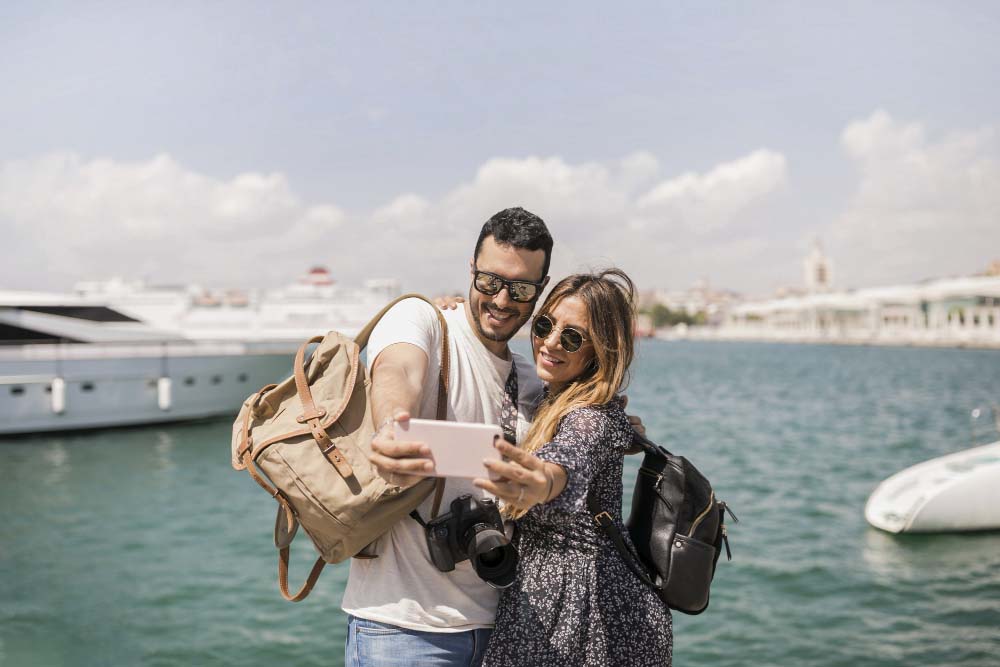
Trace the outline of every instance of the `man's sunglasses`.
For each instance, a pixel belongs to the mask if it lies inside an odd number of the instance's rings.
[[[495,274],[474,269],[474,286],[476,290],[486,295],[491,296],[498,294],[505,286],[510,297],[514,302],[526,303],[534,301],[539,295],[545,281],[537,283],[519,280],[508,280]]]
[[[548,338],[554,331],[560,331],[559,340],[562,347],[566,352],[571,353],[577,352],[588,339],[582,333],[576,329],[571,327],[555,327],[554,323],[548,315],[541,315],[535,319],[532,325],[532,332],[535,337],[544,340]]]

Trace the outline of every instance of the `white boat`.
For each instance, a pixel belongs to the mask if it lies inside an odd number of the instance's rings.
[[[0,291],[0,435],[175,421],[234,413],[246,396],[265,384],[283,379],[290,371],[292,356],[303,339],[335,329],[350,335],[400,291],[394,282],[371,282],[363,288],[351,289],[334,285],[325,270],[314,268],[302,282],[285,288],[255,292],[211,292],[196,288],[156,288],[122,281],[82,284],[71,294]]]
[[[893,533],[915,533],[993,530],[1000,529],[1000,440],[919,463],[893,475],[877,486],[866,503],[865,518],[872,526]]]

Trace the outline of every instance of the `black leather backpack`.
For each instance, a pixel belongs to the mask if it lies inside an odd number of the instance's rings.
[[[726,547],[727,559],[732,560],[723,516],[728,512],[734,521],[739,521],[725,503],[717,499],[710,483],[686,458],[678,456],[640,436],[634,438],[645,453],[635,484],[630,515],[625,524],[637,554],[629,549],[608,513],[600,509],[592,493],[587,497],[588,508],[597,523],[612,540],[631,570],[657,593],[670,608],[688,614],[699,614],[708,607],[710,587],[722,545]]]

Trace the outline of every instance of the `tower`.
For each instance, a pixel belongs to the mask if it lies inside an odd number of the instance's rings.
[[[832,284],[832,263],[823,253],[819,239],[815,239],[811,251],[803,261],[805,284],[806,288],[809,293],[825,292],[830,291]]]

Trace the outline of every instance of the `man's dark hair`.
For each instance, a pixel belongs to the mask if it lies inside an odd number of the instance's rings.
[[[548,276],[553,240],[543,220],[539,217],[520,207],[513,207],[498,212],[483,225],[475,248],[474,259],[477,259],[485,238],[492,236],[497,244],[506,245],[527,250],[543,250],[545,255],[542,277]]]

